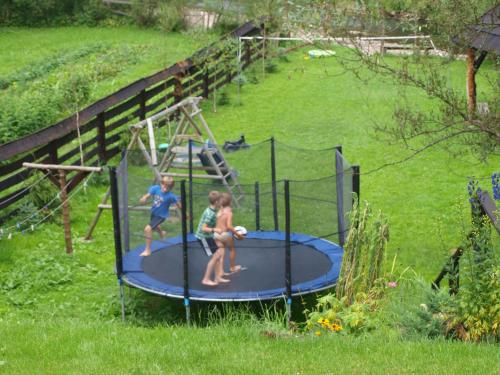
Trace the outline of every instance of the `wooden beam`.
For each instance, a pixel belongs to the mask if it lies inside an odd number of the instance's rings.
[[[47,164],[29,163],[25,162],[22,167],[35,169],[56,170],[74,171],[93,172],[102,172],[104,168],[100,167],[80,166],[76,166],[72,165],[72,166],[61,165]]]
[[[476,108],[476,93],[475,70],[474,66],[475,62],[475,51],[472,47],[467,50],[467,97],[468,109],[469,115],[474,115]]]
[[[71,255],[73,252],[71,233],[70,219],[69,206],[67,194],[66,183],[66,179],[64,170],[59,170],[59,182],[61,191],[61,195],[63,216],[64,235],[66,246],[66,252]]]

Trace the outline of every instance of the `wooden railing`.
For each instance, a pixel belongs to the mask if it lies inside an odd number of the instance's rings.
[[[80,165],[80,146],[74,147],[71,143],[78,138],[77,127],[83,140],[82,144],[84,163],[90,165],[104,164],[120,152],[122,134],[127,125],[143,119],[189,96],[207,96],[216,89],[230,82],[238,72],[235,61],[237,53],[235,44],[224,43],[232,38],[259,34],[260,28],[248,22],[213,44],[197,52],[192,56],[148,77],[143,78],[88,106],[78,113],[78,122],[75,114],[55,124],[24,137],[0,146],[0,210],[5,208],[19,201],[29,194],[29,190],[25,190],[30,172],[21,166],[25,162]],[[243,51],[241,65],[243,69],[261,56],[260,48],[247,44]],[[67,177],[69,181],[68,192],[75,188],[83,179],[84,173],[73,173]]]

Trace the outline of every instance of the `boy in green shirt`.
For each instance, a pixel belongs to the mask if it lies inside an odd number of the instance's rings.
[[[207,265],[205,274],[202,280],[202,284],[210,286],[214,286],[220,283],[226,283],[230,281],[222,277],[224,256],[225,248],[219,248],[215,242],[214,237],[214,233],[221,233],[220,229],[216,227],[217,212],[218,208],[217,206],[220,195],[218,191],[211,191],[208,196],[209,202],[209,207],[207,207],[203,213],[198,225],[195,235],[208,255],[212,255]],[[211,279],[211,275],[215,272],[214,280]]]

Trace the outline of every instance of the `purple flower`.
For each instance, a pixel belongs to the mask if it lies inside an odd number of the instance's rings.
[[[395,281],[391,281],[387,283],[387,286],[390,288],[396,288],[397,286],[397,282]]]

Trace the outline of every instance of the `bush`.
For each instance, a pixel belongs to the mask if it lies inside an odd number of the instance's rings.
[[[93,25],[107,16],[107,11],[100,0],[83,0],[79,1],[69,0],[40,0],[36,1],[30,0],[8,0],[0,2],[0,24],[12,26],[58,26],[71,24],[75,22],[84,24]]]
[[[184,19],[182,7],[180,5],[169,3],[163,3],[159,5],[157,15],[157,21],[159,26],[163,31],[168,32],[177,32],[186,29],[186,24]]]
[[[341,333],[358,334],[372,330],[378,325],[378,320],[376,312],[383,289],[379,288],[374,288],[369,294],[359,293],[353,301],[349,301],[346,297],[338,298],[333,294],[328,294],[318,299],[315,309],[311,311],[305,311],[307,316],[306,327],[306,331],[313,331],[318,336],[324,333]]]
[[[374,219],[370,207],[366,202],[362,211],[356,199],[350,217],[351,228],[348,234],[344,250],[343,260],[336,291],[338,298],[347,297],[347,301],[352,301],[359,292],[368,293],[374,287],[381,275],[382,264],[384,260],[386,248],[389,236],[388,224],[386,219],[380,211]]]
[[[265,71],[268,73],[274,73],[278,71],[278,65],[271,59],[267,59],[265,65]]]
[[[218,96],[217,103],[218,105],[222,106],[230,104],[230,97],[226,90],[221,90]]]
[[[157,9],[159,4],[159,0],[134,0],[132,3],[132,10],[131,14],[135,21],[139,26],[147,27],[154,26],[157,21]]]

